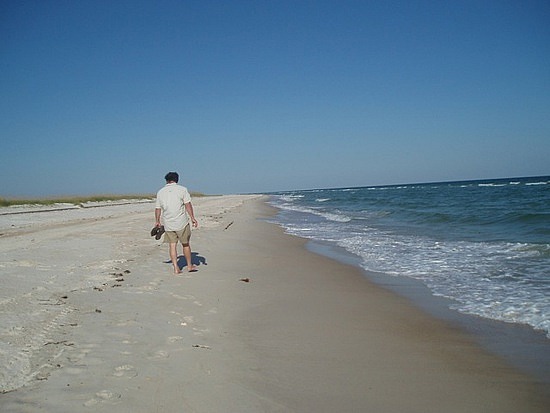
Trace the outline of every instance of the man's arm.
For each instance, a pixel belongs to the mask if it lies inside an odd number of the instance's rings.
[[[198,226],[198,222],[195,218],[192,203],[190,202],[184,204],[185,206],[185,208],[191,220],[193,227],[197,228]]]
[[[155,214],[156,226],[159,227],[161,226],[160,220],[161,216],[161,208],[155,208]]]

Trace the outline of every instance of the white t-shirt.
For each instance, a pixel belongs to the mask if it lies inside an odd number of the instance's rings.
[[[187,188],[184,187],[175,183],[168,183],[158,191],[156,199],[156,208],[160,208],[162,211],[163,224],[166,231],[179,231],[183,230],[189,221],[187,213],[185,208],[185,204],[191,202],[191,198]]]

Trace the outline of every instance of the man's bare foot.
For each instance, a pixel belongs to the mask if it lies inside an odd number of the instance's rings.
[[[178,268],[179,269],[174,269],[174,275],[177,275],[182,273],[182,271]]]
[[[188,272],[197,272],[198,270],[199,269],[195,266],[192,266],[188,268]]]

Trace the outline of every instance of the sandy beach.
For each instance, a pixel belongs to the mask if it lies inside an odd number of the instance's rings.
[[[428,315],[405,299],[367,280],[360,270],[306,250],[305,240],[290,236],[264,219],[274,212],[260,195],[195,198],[193,202],[200,227],[193,232],[191,243],[196,273],[173,276],[166,246],[148,235],[154,220],[152,202],[83,209],[0,216],[0,272],[2,279],[0,298],[0,407],[1,412],[196,412],[200,413],[291,412],[448,412],[545,412],[550,409],[549,386],[519,371],[482,348],[466,333]]]

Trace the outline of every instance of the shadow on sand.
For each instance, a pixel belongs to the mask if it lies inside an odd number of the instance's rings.
[[[191,261],[192,261],[192,265],[198,266],[203,265],[207,265],[207,263],[206,258],[202,256],[197,252],[192,252],[192,256]],[[180,269],[182,269],[187,266],[187,262],[184,256],[179,254],[178,259],[178,265]],[[168,261],[164,261],[164,263],[169,264],[171,264],[171,260],[166,260]]]

